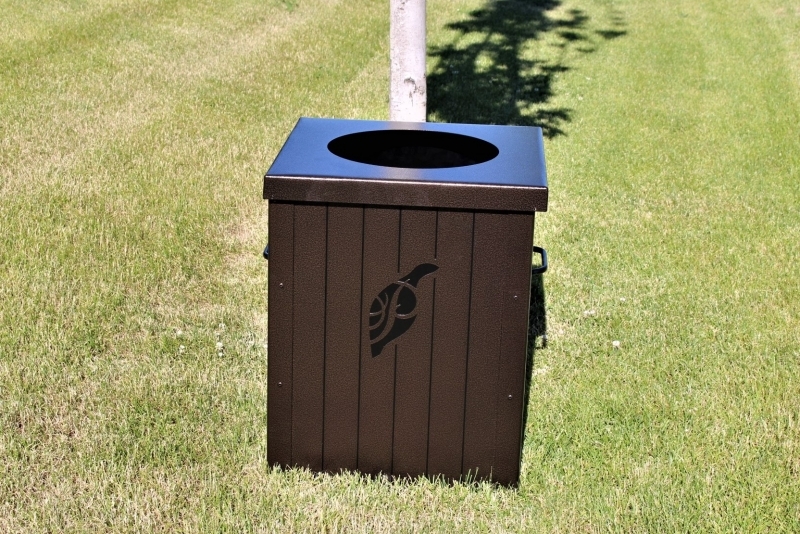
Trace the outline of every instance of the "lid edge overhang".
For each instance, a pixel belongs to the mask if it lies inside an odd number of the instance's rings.
[[[337,177],[274,175],[264,176],[263,198],[276,201],[412,207],[417,208],[440,208],[530,213],[547,211],[548,186],[523,186],[471,183],[421,181],[397,179],[387,180],[375,180]]]

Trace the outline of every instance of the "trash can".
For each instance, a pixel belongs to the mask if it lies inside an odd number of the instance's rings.
[[[546,210],[548,194],[541,129],[530,127],[369,121],[300,118],[264,179],[263,197],[269,200],[268,291],[268,462],[286,467],[304,466],[316,471],[358,470],[363,473],[482,480],[511,484],[518,482],[522,444],[534,214]]]

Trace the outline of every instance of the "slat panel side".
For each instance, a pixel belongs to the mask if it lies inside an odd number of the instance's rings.
[[[325,399],[324,438],[324,470],[331,471],[346,469],[353,470],[357,469],[358,443],[359,366],[362,321],[361,314],[361,277],[363,208],[330,206],[328,214],[327,301],[326,321]]]
[[[448,478],[457,480],[461,476],[465,402],[465,385],[467,365],[472,259],[472,246],[473,212],[440,211],[438,215],[437,244],[437,261],[440,268],[436,280],[436,288],[432,345],[430,408],[428,458],[427,471],[432,475],[440,474]]]
[[[498,370],[500,355],[502,305],[502,271],[506,266],[503,214],[479,212],[475,216],[469,346],[466,397],[463,463],[463,471],[482,480],[491,477],[494,461],[497,407]]]
[[[394,415],[393,474],[400,476],[417,476],[425,473],[427,461],[428,425],[430,383],[431,335],[433,312],[434,290],[439,267],[435,260],[436,230],[436,212],[431,210],[403,210],[401,219],[400,264],[400,279],[405,285],[400,288],[397,312],[405,316],[395,318],[396,324],[409,327],[397,339],[396,385]]]
[[[515,484],[519,478],[522,430],[522,420],[527,350],[529,299],[531,274],[531,249],[533,238],[533,216],[524,214],[508,214],[503,220],[507,259],[503,274],[502,338],[500,345],[499,378],[497,393],[497,420],[495,461],[493,467],[493,480],[502,484]]]
[[[294,333],[293,387],[292,392],[293,413],[292,436],[292,464],[300,466],[306,466],[313,470],[322,470],[324,378],[325,330],[326,235],[327,207],[323,205],[309,205],[299,204],[295,207],[294,222],[294,246],[295,250],[294,273],[296,291],[294,299],[293,325]]]
[[[387,303],[387,294],[399,277],[398,270],[400,209],[364,208],[364,234],[362,271],[363,283],[362,291],[361,366],[360,383],[358,469],[369,474],[392,473],[392,453],[395,371],[395,345],[385,346],[373,357],[373,345],[370,336],[369,313],[376,301]],[[382,332],[379,324],[373,332]],[[380,344],[376,344],[374,349],[380,348]]]
[[[292,317],[294,242],[293,229],[294,205],[290,203],[270,202],[269,209],[269,231],[270,257],[268,264],[268,385],[267,459],[270,465],[279,464],[286,467],[291,464],[292,446],[292,354],[293,337]]]

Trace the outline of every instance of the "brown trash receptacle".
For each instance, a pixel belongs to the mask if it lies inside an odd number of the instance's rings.
[[[519,477],[522,442],[534,213],[546,210],[548,195],[541,129],[529,127],[367,121],[302,118],[298,122],[264,179],[264,198],[269,200],[268,325],[268,463],[331,472],[345,469],[399,476],[440,475],[448,479],[486,479],[513,485]]]

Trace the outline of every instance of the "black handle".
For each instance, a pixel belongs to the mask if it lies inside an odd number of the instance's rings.
[[[547,255],[546,250],[542,248],[537,246],[533,246],[533,252],[541,255],[542,260],[540,266],[532,268],[532,274],[541,274],[547,271],[548,265]]]
[[[268,243],[265,248],[263,252],[263,257],[267,260],[269,260],[269,243]]]

